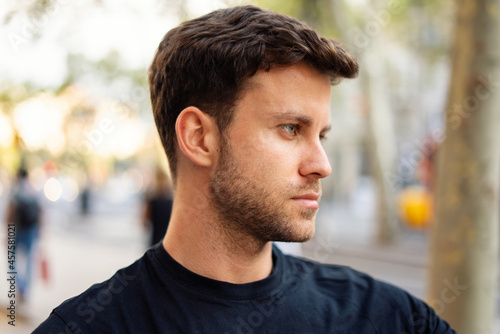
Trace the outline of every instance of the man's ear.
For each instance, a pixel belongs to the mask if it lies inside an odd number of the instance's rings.
[[[196,107],[190,106],[181,111],[177,119],[175,129],[179,146],[183,153],[194,163],[199,166],[205,167],[209,167],[216,163],[219,143],[219,133],[217,125],[214,119]]]

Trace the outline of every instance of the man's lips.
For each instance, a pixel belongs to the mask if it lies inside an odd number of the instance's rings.
[[[318,209],[319,207],[319,201],[318,203],[319,198],[319,194],[313,193],[309,193],[302,195],[293,197],[292,200],[293,200],[297,203],[309,209]]]

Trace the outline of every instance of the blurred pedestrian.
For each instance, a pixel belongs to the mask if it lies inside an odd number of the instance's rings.
[[[80,194],[80,198],[79,196],[80,202],[80,215],[84,217],[88,215],[90,213],[89,212],[90,190],[88,186],[85,186]]]
[[[436,169],[436,164],[437,152],[440,144],[437,140],[430,136],[429,136],[424,139],[423,143],[425,144],[422,154],[417,167],[417,178],[420,183],[433,195],[434,195],[436,179],[435,171]]]
[[[154,245],[162,240],[166,232],[170,218],[173,204],[171,184],[168,176],[161,168],[157,167],[154,182],[152,188],[146,193],[144,203],[143,226],[151,229],[150,246]]]
[[[28,295],[32,280],[35,254],[35,246],[39,233],[39,229],[41,213],[41,208],[37,197],[36,192],[29,182],[28,172],[24,169],[20,169],[17,174],[17,178],[9,202],[7,213],[7,224],[15,224],[15,254],[16,256],[15,269],[17,273],[17,281],[20,301],[23,301]]]

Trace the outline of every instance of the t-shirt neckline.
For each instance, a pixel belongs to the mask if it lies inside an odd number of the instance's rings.
[[[282,281],[282,277],[284,261],[284,257],[280,250],[274,245],[272,249],[273,267],[271,274],[267,277],[261,280],[249,283],[237,284],[216,280],[202,276],[191,271],[183,266],[171,257],[160,241],[154,248],[154,255],[168,276],[176,282],[189,288],[208,295],[228,299],[249,299],[264,298],[274,293]]]

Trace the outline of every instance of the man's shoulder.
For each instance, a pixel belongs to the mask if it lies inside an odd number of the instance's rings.
[[[359,288],[366,287],[374,283],[378,284],[383,282],[378,281],[371,276],[348,266],[335,264],[324,263],[307,258],[293,255],[284,254],[283,257],[286,263],[286,267],[298,272],[300,276],[308,275],[315,279],[339,283],[356,282]]]
[[[410,328],[419,333],[427,333],[434,329],[438,333],[453,332],[446,323],[439,318],[431,307],[421,300],[395,285],[382,281],[364,273],[346,266],[331,264],[324,264],[307,259],[286,255],[284,257],[289,267],[297,272],[298,282],[304,285],[305,290],[318,296],[328,298],[326,302],[336,304],[338,308],[358,316],[373,324],[375,328],[383,328],[392,321],[405,328]]]
[[[334,289],[337,295],[342,292],[346,293],[363,295],[368,294],[381,294],[382,297],[392,302],[396,302],[402,298],[415,298],[402,289],[394,285],[375,278],[370,275],[347,266],[342,265],[322,263],[308,259],[289,255],[284,255],[290,267],[297,272],[299,276],[307,277],[315,282],[321,287],[327,289]]]
[[[65,301],[53,310],[48,319],[37,328],[34,333],[47,333],[52,330],[61,329],[63,326],[68,333],[75,332],[86,332],[87,327],[93,330],[100,329],[107,332],[109,324],[117,324],[122,323],[123,318],[141,308],[141,302],[146,287],[150,286],[151,276],[151,271],[147,268],[151,263],[151,259],[154,248],[147,251],[142,257],[130,265],[117,271],[115,274],[105,281],[93,285],[80,294]]]

